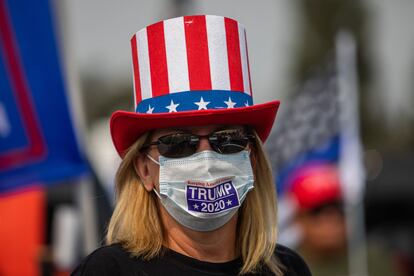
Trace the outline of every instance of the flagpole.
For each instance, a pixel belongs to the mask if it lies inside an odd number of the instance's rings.
[[[360,139],[359,126],[359,121],[358,80],[356,68],[356,45],[354,37],[349,31],[340,31],[336,37],[336,65],[338,74],[339,104],[340,113],[339,118],[340,137],[341,141],[340,156],[339,164],[341,184],[344,192],[345,215],[347,231],[348,257],[349,275],[368,275],[367,260],[367,253],[364,209],[363,200],[365,181],[365,175],[363,163],[362,147]]]

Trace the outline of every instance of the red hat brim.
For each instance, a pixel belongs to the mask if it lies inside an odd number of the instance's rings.
[[[267,139],[273,125],[280,102],[278,101],[272,101],[270,102],[246,107],[227,109],[219,109],[192,111],[188,111],[172,113],[145,114],[125,111],[117,111],[112,114],[110,124],[112,139],[118,153],[122,158],[127,150],[140,136],[148,131],[156,129],[180,127],[185,126],[197,126],[217,124],[246,125],[253,127],[256,131],[263,142]]]

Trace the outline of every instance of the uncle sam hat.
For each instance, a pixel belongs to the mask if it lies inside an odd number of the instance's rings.
[[[153,24],[137,32],[131,39],[133,70],[135,112],[117,111],[112,114],[110,124],[112,138],[117,152],[122,157],[130,146],[144,133],[155,129],[218,124],[237,125],[248,125],[255,129],[263,143],[270,133],[280,102],[276,101],[254,105],[250,76],[246,35],[244,27],[234,20],[226,17],[207,15],[196,15],[170,19]]]

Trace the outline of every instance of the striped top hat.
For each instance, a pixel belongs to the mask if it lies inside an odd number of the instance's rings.
[[[254,105],[248,56],[246,33],[244,27],[236,21],[225,17],[209,15],[198,15],[196,16],[187,16],[170,19],[153,24],[137,32],[131,39],[134,89],[135,112],[117,111],[111,116],[111,133],[115,147],[121,157],[138,137],[149,130],[185,126],[195,126],[215,124],[248,125],[254,128],[262,140],[265,141],[272,127],[280,101],[274,101],[263,104]]]

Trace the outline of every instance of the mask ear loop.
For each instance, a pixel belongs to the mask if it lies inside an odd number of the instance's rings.
[[[157,197],[161,200],[162,199],[160,194],[159,193],[154,186],[153,190]]]
[[[160,163],[148,154],[145,155],[153,162],[158,165],[160,165]]]
[[[158,165],[160,165],[160,163],[148,154],[145,155],[153,162]],[[161,200],[161,196],[158,191],[157,191],[155,187],[151,190],[153,190],[157,197]]]

